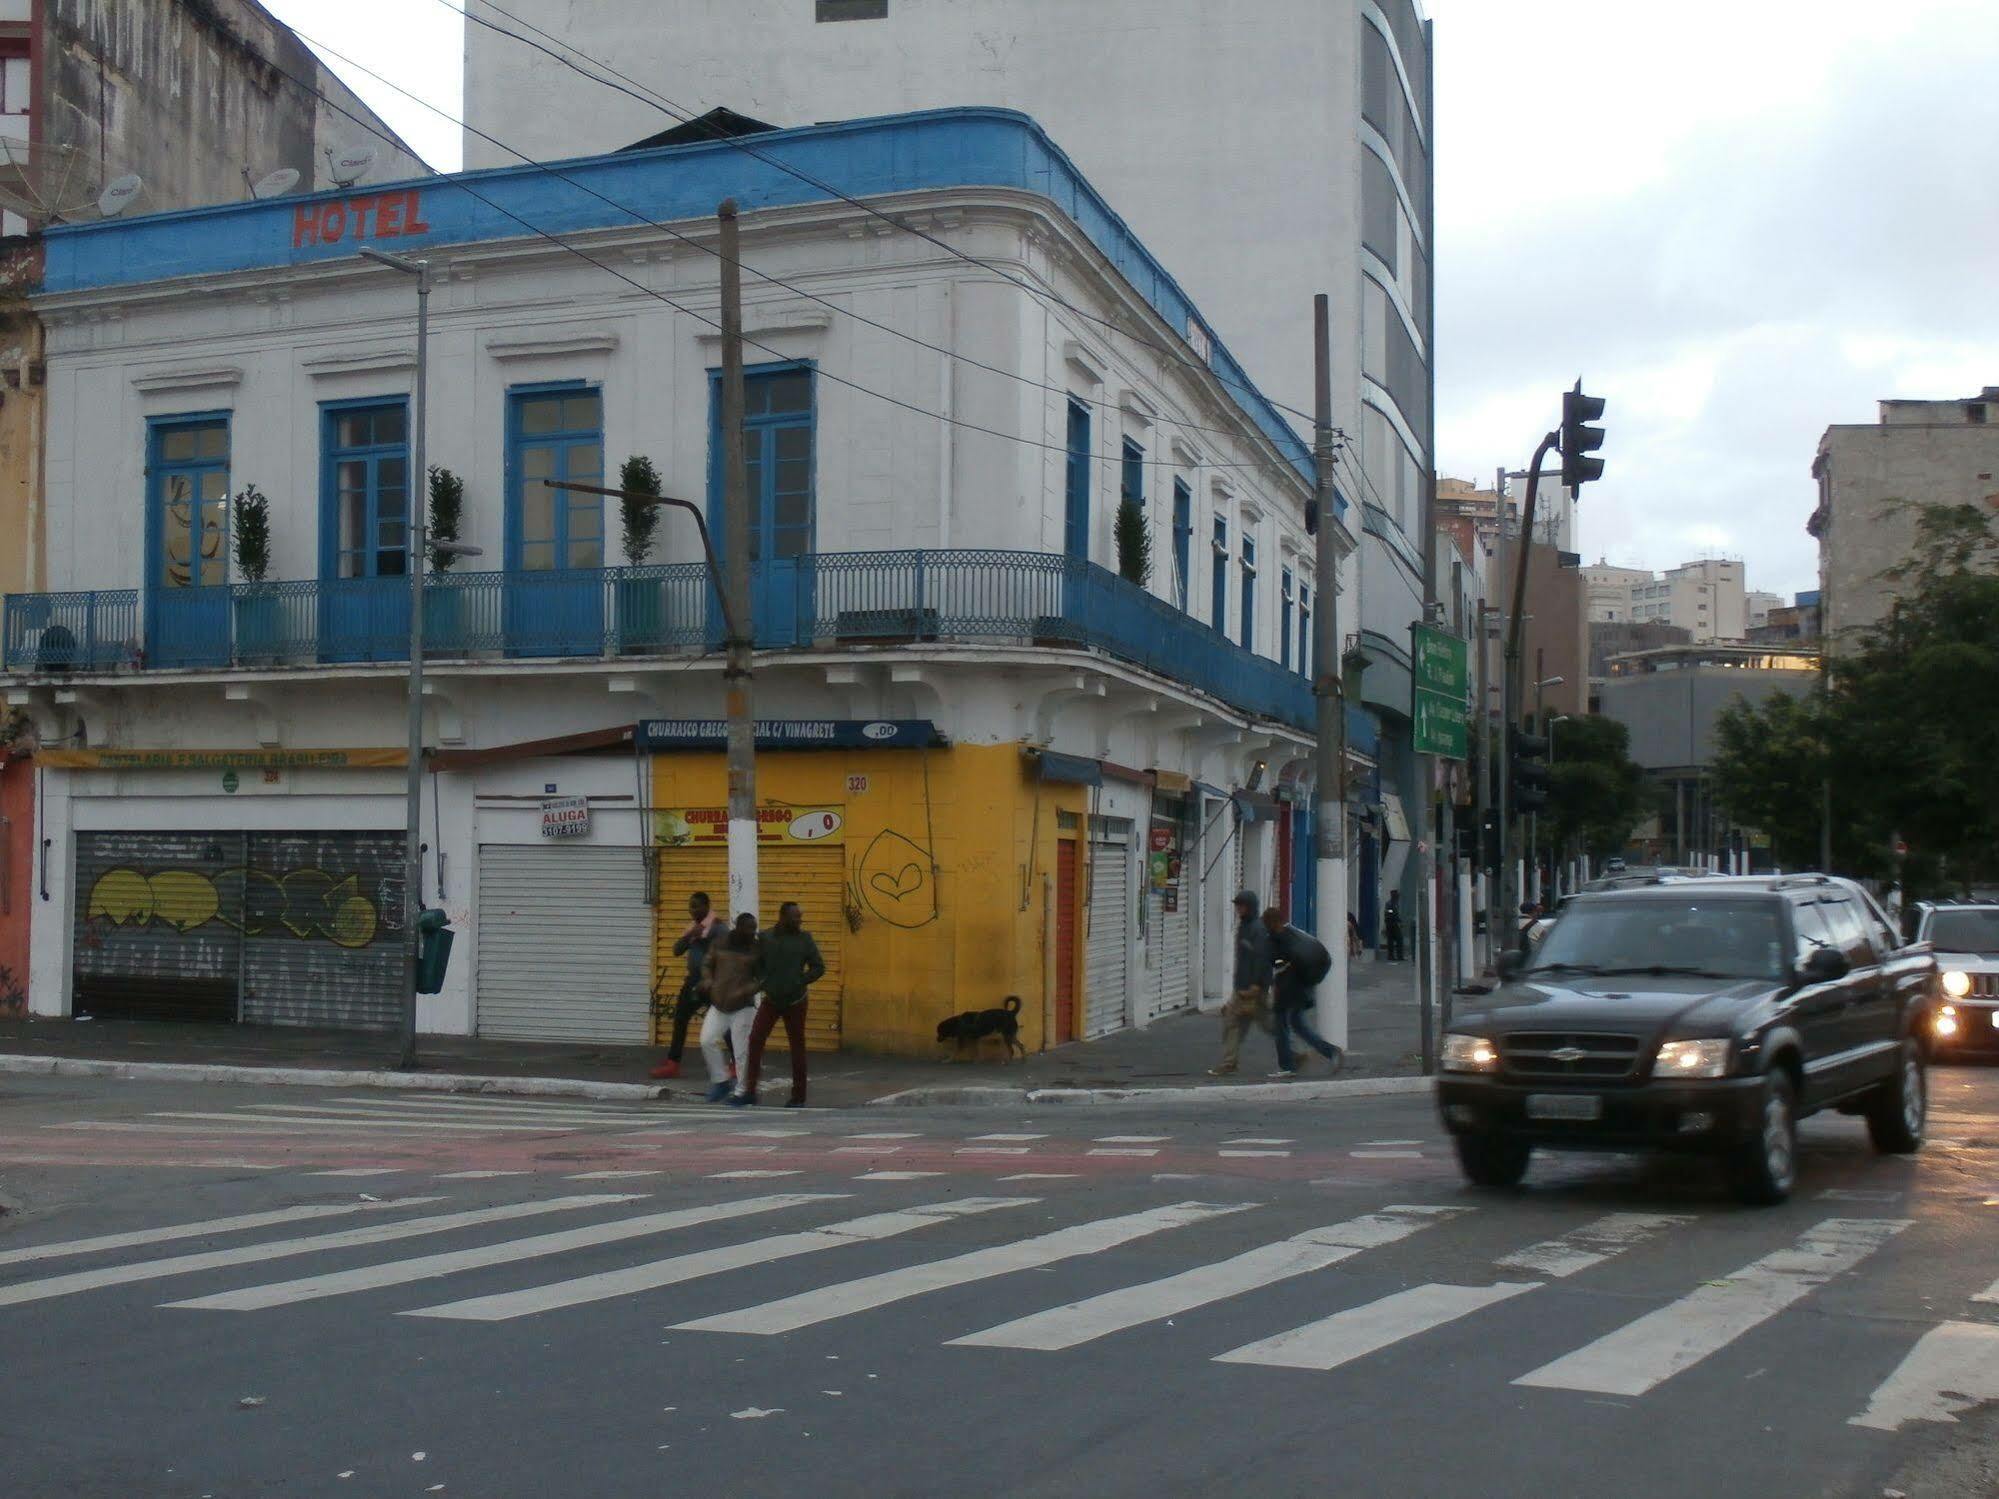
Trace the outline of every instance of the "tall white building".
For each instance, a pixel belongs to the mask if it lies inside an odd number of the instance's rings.
[[[1668,624],[1689,631],[1693,644],[1743,640],[1751,623],[1742,561],[1732,559],[1698,559],[1659,574],[1600,563],[1584,570],[1591,621]],[[1764,593],[1765,608],[1782,601]]]
[[[1626,623],[1632,621],[1633,588],[1654,583],[1655,575],[1649,570],[1618,566],[1600,562],[1582,569],[1586,592],[1587,619],[1593,623]]]
[[[1783,596],[1771,592],[1758,590],[1748,592],[1745,596],[1745,625],[1751,629],[1762,628],[1768,624],[1770,611],[1785,607]]]
[[[1421,615],[1421,477],[1430,470],[1431,133],[1429,27],[1412,0],[1259,0],[1252,6],[1200,0],[521,0],[507,8],[551,36],[530,36],[598,73],[607,62],[688,117],[722,106],[780,127],[966,104],[1019,109],[1042,125],[1177,276],[1268,394],[1297,413],[1313,409],[1311,298],[1327,292],[1334,308],[1334,422],[1350,436],[1340,484],[1356,503],[1359,578],[1347,588],[1344,632],[1370,657],[1362,692],[1383,715],[1388,756],[1407,739],[1409,625]],[[506,32],[527,29],[494,15],[497,26],[467,25],[465,96],[467,166],[511,165],[510,149],[541,159],[617,149],[673,125],[673,116],[594,80]],[[1405,756],[1389,772],[1406,790],[1414,778]]]

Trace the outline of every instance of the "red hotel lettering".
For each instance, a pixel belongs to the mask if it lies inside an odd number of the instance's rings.
[[[339,202],[301,205],[294,209],[293,248],[338,243],[345,239],[391,238],[430,232],[431,227],[422,217],[421,190],[406,190],[392,193],[356,197]]]

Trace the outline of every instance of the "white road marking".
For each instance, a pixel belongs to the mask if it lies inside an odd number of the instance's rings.
[[[239,1121],[232,1129],[203,1124],[179,1124],[150,1121],[78,1121],[44,1124],[41,1128],[55,1130],[124,1133],[147,1135],[200,1137],[214,1140],[232,1136],[264,1138],[310,1134],[322,1136],[341,1133],[347,1127],[323,1121],[280,1121],[251,1119]]]
[[[1559,1237],[1510,1254],[1496,1261],[1499,1268],[1564,1278],[1593,1267],[1642,1244],[1673,1227],[1695,1221],[1691,1216],[1679,1215],[1622,1213],[1608,1215]]]
[[[1286,1138],[1242,1138],[1224,1141],[1223,1144],[1229,1146],[1284,1146],[1296,1143],[1294,1139]]]
[[[1026,1155],[1031,1153],[1029,1147],[986,1146],[980,1147],[965,1146],[954,1149],[954,1154],[963,1155],[986,1155],[1005,1156]]]
[[[474,1104],[455,1101],[430,1101],[414,1098],[392,1099],[335,1099],[328,1106],[356,1113],[436,1116],[469,1119],[493,1118],[512,1121],[546,1119],[619,1125],[637,1125],[651,1122],[647,1113],[618,1111],[563,1104],[506,1103]],[[291,1107],[283,1104],[245,1106],[283,1111]]]
[[[458,1172],[439,1174],[434,1179],[442,1181],[455,1180],[479,1180],[527,1175],[531,1173],[520,1170],[467,1170]]]
[[[798,1169],[743,1169],[710,1174],[704,1179],[713,1180],[749,1180],[779,1178],[802,1174]]]
[[[1405,1149],[1389,1149],[1367,1150],[1352,1150],[1349,1155],[1358,1159],[1422,1159],[1421,1150]]]
[[[629,1123],[619,1118],[550,1107],[446,1109],[396,1102],[339,1104],[333,1103],[289,1102],[244,1104],[237,1110],[246,1117],[268,1116],[317,1115],[346,1118],[448,1119],[463,1122],[545,1122],[561,1125],[588,1123]]]
[[[732,1132],[737,1138],[758,1139],[784,1139],[810,1136],[813,1131],[802,1129],[776,1128],[741,1129]]]
[[[858,1154],[872,1157],[896,1153],[905,1148],[899,1145],[885,1145],[853,1146],[832,1147],[830,1154]]]
[[[923,1138],[920,1132],[870,1132],[849,1134],[843,1137],[852,1140],[906,1140]]]
[[[1285,1149],[1220,1149],[1218,1155],[1224,1158],[1289,1158],[1293,1152]]]
[[[1225,1260],[1030,1315],[987,1330],[952,1340],[954,1345],[1061,1350],[1332,1266],[1364,1251],[1398,1242],[1431,1224],[1470,1210],[1464,1208],[1396,1206],[1256,1248]]]
[[[665,1173],[660,1169],[608,1169],[589,1172],[570,1174],[565,1179],[576,1181],[627,1179],[657,1176]]]
[[[6,1164],[17,1167],[35,1165],[58,1166],[99,1165],[125,1168],[141,1165],[179,1169],[203,1169],[249,1171],[274,1171],[282,1169],[280,1164],[227,1159],[194,1159],[178,1157],[168,1160],[136,1163],[129,1160],[103,1160],[71,1155],[23,1155],[8,1153]]]
[[[1014,1174],[998,1179],[1003,1182],[1059,1180],[1077,1179],[1080,1173],[1038,1173],[1030,1172]]]
[[[1999,1326],[1956,1321],[1945,1322],[1926,1334],[1874,1393],[1864,1413],[1848,1419],[1850,1425],[1894,1433],[1913,1420],[1956,1424],[1957,1413],[1999,1398]]]
[[[1243,1346],[1217,1357],[1216,1362],[1327,1371],[1537,1287],[1540,1283],[1501,1283],[1485,1287],[1426,1284],[1348,1309],[1293,1330]]]
[[[0,1287],[0,1306],[20,1304],[107,1287],[290,1256],[364,1246],[530,1216],[634,1200],[632,1196],[599,1194],[558,1198],[414,1219],[309,1237],[291,1239],[123,1265]],[[433,1197],[399,1199],[363,1205],[370,1210],[389,1210],[440,1201]]]
[[[906,1181],[932,1178],[945,1174],[937,1171],[878,1171],[859,1175],[853,1179],[863,1181]]]
[[[1995,1281],[1991,1286],[1970,1298],[1974,1302],[1984,1304],[1999,1304],[1999,1281]]]
[[[1517,1385],[1629,1396],[1643,1395],[1663,1381],[1690,1368],[1866,1258],[1909,1225],[1910,1219],[1827,1219],[1803,1235],[1794,1246],[1765,1256],[1722,1280],[1710,1284],[1514,1381]]]
[[[1156,1144],[1170,1141],[1172,1136],[1148,1135],[1114,1135],[1116,1136],[1095,1137],[1095,1143],[1111,1145],[1120,1144]]]
[[[1086,1152],[1087,1156],[1100,1157],[1152,1157],[1161,1153],[1157,1148],[1145,1147],[1093,1147]]]
[[[403,1313],[408,1316],[493,1322],[639,1293],[720,1273],[750,1268],[823,1250],[890,1238],[956,1218],[1034,1202],[1033,1198],[972,1198],[862,1217],[821,1228],[704,1250],[543,1286],[464,1300]]]
[[[0,1266],[248,1230],[378,1209],[380,1205],[360,1203],[302,1206],[97,1236],[90,1238],[29,1246],[0,1252]]]
[[[295,1114],[259,1116],[234,1113],[179,1111],[161,1111],[148,1117],[171,1120],[214,1121],[234,1126],[232,1131],[208,1131],[213,1134],[283,1127],[297,1128],[303,1126],[324,1132],[381,1129],[412,1131],[507,1132],[560,1133],[562,1129],[533,1124],[490,1122],[467,1122],[451,1119],[384,1117],[355,1117],[317,1118]]]
[[[1047,1138],[1046,1134],[1032,1133],[994,1133],[968,1137],[970,1141],[987,1142],[1010,1142],[1031,1141]]]
[[[369,1178],[395,1174],[402,1174],[405,1168],[373,1167],[355,1167],[312,1171],[302,1173],[309,1176],[336,1178]]]
[[[784,1194],[661,1212],[503,1242],[230,1291],[166,1304],[183,1309],[251,1311],[377,1289],[662,1233],[693,1226],[829,1200],[841,1194]]]
[[[1426,1142],[1419,1140],[1396,1139],[1392,1140],[1376,1140],[1357,1142],[1362,1147],[1413,1147],[1420,1146]]]
[[[1252,1204],[1183,1203],[1065,1228],[1024,1240],[978,1250],[937,1261],[897,1269],[735,1311],[677,1324],[680,1329],[739,1333],[765,1336],[796,1330],[931,1292],[1100,1252],[1158,1232],[1245,1210]]]

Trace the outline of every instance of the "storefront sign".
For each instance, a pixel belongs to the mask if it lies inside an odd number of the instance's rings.
[[[267,750],[50,749],[37,752],[36,762],[45,768],[115,770],[241,770],[396,768],[407,764],[407,752],[401,749]]]
[[[371,239],[383,239],[430,233],[431,225],[423,219],[422,192],[414,188],[375,194],[363,194],[332,202],[300,204],[293,212],[292,248]]]
[[[763,844],[812,844],[841,845],[844,841],[844,815],[837,807],[801,807],[771,804],[758,807],[758,843]],[[726,808],[681,808],[658,808],[654,815],[654,840],[662,847],[726,847],[728,818]]]
[[[1443,630],[1418,625],[1412,629],[1414,662],[1411,717],[1415,752],[1465,760],[1469,748],[1467,642]]]
[[[754,740],[758,749],[907,748],[937,747],[945,743],[932,720],[821,720],[757,720]],[[719,720],[646,720],[637,725],[637,745],[642,751],[721,750],[726,744],[726,722]]]
[[[569,796],[543,799],[541,803],[541,836],[545,839],[579,839],[588,837],[591,829],[589,804],[586,797]]]

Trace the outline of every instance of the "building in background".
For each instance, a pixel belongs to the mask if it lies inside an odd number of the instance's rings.
[[[1592,623],[1630,623],[1633,587],[1654,582],[1655,574],[1649,570],[1612,565],[1600,559],[1598,564],[1583,567],[1588,617]]]
[[[1771,609],[1762,625],[1752,626],[1749,633],[1750,643],[1764,645],[1796,644],[1812,649],[1818,648],[1821,637],[1819,594],[1815,589],[1796,594],[1792,604]]]
[[[1580,555],[1537,544],[1531,548],[1523,605],[1520,708],[1523,718],[1535,714],[1537,700],[1546,714],[1580,715],[1588,710],[1588,625]],[[1503,541],[1494,561],[1501,594],[1495,625],[1501,639],[1494,642],[1490,680],[1498,684],[1503,668],[1503,642],[1518,564],[1517,544],[1511,540]],[[1536,683],[1561,678],[1537,693]]]
[[[1694,642],[1745,640],[1748,615],[1743,562],[1731,559],[1700,559],[1656,575],[1646,570],[1615,566],[1601,562],[1584,570],[1592,621],[1668,625],[1685,630]],[[1776,595],[1758,595],[1773,601]]]
[[[1978,395],[1959,400],[1882,400],[1875,424],[1834,425],[1825,429],[1812,468],[1820,499],[1806,527],[1819,544],[1821,624],[1826,651],[1836,653],[1886,615],[1898,587],[1892,572],[1910,559],[1917,535],[1917,514],[1922,507],[1967,505],[1991,515],[1999,511],[1999,386],[1987,386]]]
[[[957,109],[762,135],[772,152],[877,191],[859,205],[709,141],[570,162],[560,188],[533,167],[456,177],[49,230],[39,313],[49,323],[51,589],[6,600],[6,685],[47,730],[43,910],[32,934],[34,1010],[365,1027],[393,1025],[401,1004],[410,433],[415,296],[408,280],[358,258],[371,245],[421,253],[433,263],[429,458],[464,481],[463,538],[485,554],[428,581],[424,903],[447,909],[460,936],[445,991],[422,1000],[421,1030],[525,1039],[643,1042],[689,892],[725,889],[722,633],[694,527],[669,511],[653,554],[620,566],[618,506],[550,482],[605,483],[632,454],[652,457],[670,495],[704,496],[721,546],[715,203],[743,199],[743,259],[820,291],[827,304],[745,277],[764,909],[799,899],[833,970],[814,994],[812,1044],[929,1053],[944,1015],[1021,994],[1029,1046],[1097,1036],[1225,993],[1230,896],[1247,883],[1310,924],[1311,589],[1303,506],[1314,490],[1311,452],[1149,251],[1039,127],[1010,111]],[[271,577],[246,582],[233,556],[230,496],[253,484],[270,497]],[[921,218],[950,250],[988,262],[1020,257],[1065,310],[913,237],[876,234],[880,204]],[[1131,501],[1158,539],[1149,581],[1120,577],[1112,516]],[[1350,782],[1379,826],[1373,716],[1349,714]],[[1110,326],[1195,333],[1212,363],[1131,347]],[[518,214],[587,238],[591,259],[518,231]],[[932,348],[843,310],[896,308]],[[643,201],[672,235],[617,209]]]
[[[1360,695],[1383,720],[1384,777],[1404,798],[1414,797],[1416,766],[1409,752],[1410,626],[1422,617],[1422,476],[1431,471],[1431,269],[1433,262],[1429,27],[1411,0],[1260,0],[1253,12],[1207,0],[977,0],[675,0],[583,0],[527,5],[520,13],[555,34],[581,72],[502,16],[465,28],[465,163],[471,168],[613,150],[720,106],[786,126],[969,104],[1018,109],[1042,124],[1185,286],[1251,371],[1301,428],[1313,406],[1312,297],[1329,293],[1334,314],[1333,423],[1344,432],[1340,482],[1362,542],[1345,590],[1344,634],[1366,661]],[[885,255],[939,252],[881,218],[866,227]],[[605,61],[673,104],[670,113],[592,79]],[[1168,327],[1156,333],[1184,357],[1207,357],[1197,330]],[[999,257],[1007,274],[1040,279],[1039,257],[1026,247]],[[1134,353],[1133,338],[1099,329],[1108,348]],[[1060,315],[1043,298],[1028,315],[1044,321]],[[898,324],[902,309],[880,305],[871,313]],[[825,179],[848,191],[873,187],[858,180]]]
[[[1744,615],[1745,638],[1750,632],[1767,625],[1771,611],[1785,607],[1782,595],[1762,590],[1751,590],[1745,594]]]
[[[1601,684],[1609,677],[1611,661],[1616,657],[1692,643],[1690,632],[1677,626],[1655,623],[1633,623],[1628,621],[1591,619],[1588,624],[1591,712],[1600,711],[1599,703]]]
[[[1778,693],[1800,696],[1812,690],[1818,681],[1819,659],[1812,651],[1697,642],[1612,657],[1598,691],[1600,713],[1625,725],[1630,734],[1630,756],[1661,789],[1663,811],[1657,844],[1642,850],[1652,858],[1682,864],[1731,849],[1738,834],[1714,802],[1708,782],[1716,721],[1723,710],[1739,700],[1755,707]]]

